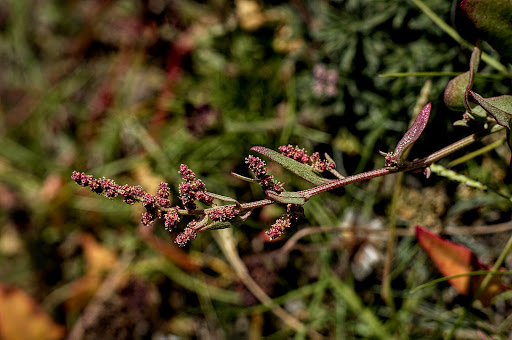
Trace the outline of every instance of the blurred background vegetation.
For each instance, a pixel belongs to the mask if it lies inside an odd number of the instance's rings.
[[[309,336],[289,328],[242,285],[212,236],[219,231],[202,233],[183,251],[175,250],[174,237],[156,223],[153,231],[140,227],[141,207],[108,200],[76,185],[70,178],[72,170],[114,179],[119,184],[141,185],[151,193],[162,180],[171,183],[176,198],[180,163],[186,163],[205,183],[210,191],[246,202],[263,198],[259,188],[233,178],[230,171],[248,174],[243,162],[252,145],[274,148],[287,143],[330,154],[344,176],[384,166],[379,151],[392,151],[408,126],[426,77],[379,77],[383,74],[417,72],[465,72],[471,52],[454,42],[410,1],[339,0],[239,1],[145,0],[84,0],[62,1],[9,0],[0,2],[0,279],[2,287],[16,287],[33,298],[32,302],[45,310],[54,322],[44,338],[164,339],[281,338]],[[393,307],[380,298],[388,216],[394,176],[387,176],[318,196],[308,202],[299,229],[311,227],[354,226],[352,232],[318,233],[303,238],[290,252],[278,252],[285,242],[266,243],[261,235],[285,209],[276,205],[258,211],[234,233],[238,251],[253,278],[274,300],[308,327],[329,338],[382,337],[391,332],[403,338],[437,338],[452,327],[463,302],[445,282],[409,295],[412,288],[440,276],[410,236],[398,238],[392,272]],[[500,197],[470,189],[435,176],[427,180],[419,174],[407,174],[394,219],[399,227],[493,224],[510,221],[510,206]],[[411,153],[411,158],[424,156],[471,133],[472,129],[451,126],[460,117],[445,108],[441,96],[450,76],[433,77],[429,96],[434,108],[428,126]],[[503,146],[454,169],[491,185],[511,185],[507,174],[508,150]],[[492,310],[477,310],[463,322],[457,334],[463,338],[476,337],[475,329],[503,336],[510,330],[509,307],[503,302]],[[270,163],[270,171],[290,189],[306,189],[307,185]],[[479,92],[510,93],[510,78],[481,83]],[[450,22],[450,1],[429,0],[424,2],[446,22]],[[476,243],[491,261],[502,248],[493,241]],[[493,73],[484,65],[481,72]],[[498,58],[487,46],[485,51]]]

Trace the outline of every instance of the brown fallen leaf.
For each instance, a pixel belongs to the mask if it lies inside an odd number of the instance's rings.
[[[28,340],[55,340],[63,338],[65,333],[65,328],[55,323],[45,311],[39,306],[37,302],[22,290],[15,287],[0,284],[0,338],[4,340],[17,340],[21,339]]]

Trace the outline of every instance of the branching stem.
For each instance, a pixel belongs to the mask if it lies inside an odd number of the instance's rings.
[[[483,130],[468,136],[444,148],[437,151],[426,157],[410,162],[405,162],[402,166],[394,168],[392,167],[387,167],[374,170],[346,177],[342,179],[337,179],[310,189],[305,190],[298,192],[300,194],[308,199],[313,196],[321,193],[345,186],[349,184],[397,172],[402,172],[409,171],[421,168],[426,168],[436,161],[445,157],[477,141],[486,136],[503,130],[504,129],[499,127],[492,130],[490,129]]]
[[[486,129],[470,135],[433,153],[426,157],[405,163],[399,167],[386,167],[369,171],[339,179],[331,180],[330,182],[305,190],[297,192],[307,199],[318,194],[348,185],[349,184],[366,180],[376,177],[398,172],[405,172],[427,167],[436,161],[441,159],[461,149],[470,145],[486,136],[503,130],[502,126],[494,129]],[[246,203],[239,204],[241,211],[247,211],[266,206],[276,202],[268,198],[262,200]],[[205,215],[217,208],[215,207],[211,208],[192,210],[181,209],[177,212],[181,215]]]

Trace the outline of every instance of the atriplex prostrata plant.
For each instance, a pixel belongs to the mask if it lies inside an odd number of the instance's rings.
[[[139,186],[119,185],[109,178],[98,178],[74,171],[71,178],[78,184],[111,199],[122,195],[124,203],[131,204],[141,202],[145,209],[141,222],[146,225],[151,225],[156,219],[164,219],[165,229],[170,230],[176,226],[183,216],[189,215],[196,216],[176,238],[175,242],[182,247],[201,231],[240,226],[250,215],[253,210],[268,205],[278,203],[287,205],[287,212],[273,224],[267,234],[272,239],[279,237],[286,230],[295,223],[303,210],[303,206],[312,196],[353,183],[393,173],[422,169],[429,175],[429,166],[434,162],[488,135],[502,130],[502,127],[494,123],[487,124],[485,128],[423,158],[410,161],[403,158],[404,153],[420,136],[429,118],[431,107],[429,102],[419,113],[411,127],[400,141],[393,152],[385,154],[385,167],[378,169],[346,177],[341,176],[335,169],[335,164],[326,153],[326,160],[321,160],[318,153],[309,155],[302,149],[290,145],[279,147],[280,153],[261,146],[252,147],[251,150],[260,153],[315,186],[306,190],[295,192],[286,191],[281,183],[275,180],[273,176],[268,174],[266,164],[261,158],[250,155],[245,160],[255,178],[249,178],[238,174],[232,173],[236,178],[259,184],[267,197],[262,200],[246,203],[240,203],[236,199],[208,192],[205,185],[188,166],[182,164],[179,171],[183,180],[179,187],[179,196],[182,206],[172,206],[170,198],[170,190],[167,183],[160,184],[155,195],[148,193]],[[318,175],[326,170],[333,173],[338,179],[328,179]],[[197,203],[201,203],[205,208],[198,208]],[[229,202],[221,206],[218,201]]]
[[[482,1],[454,1],[455,20],[460,30],[472,33],[470,37],[475,43],[469,67],[469,71],[453,79],[448,85],[445,91],[445,103],[452,109],[465,111],[463,118],[454,125],[467,125],[472,121],[483,125],[483,130],[460,140],[424,158],[411,161],[406,160],[407,151],[420,136],[428,121],[432,104],[427,104],[417,116],[411,127],[399,142],[393,152],[380,153],[385,156],[385,167],[343,178],[335,169],[335,164],[326,153],[327,160],[321,160],[318,153],[309,156],[304,150],[290,145],[279,147],[280,153],[257,145],[250,150],[262,154],[315,186],[309,189],[297,192],[286,191],[281,183],[268,174],[265,162],[256,156],[247,156],[246,162],[255,179],[232,173],[236,177],[245,181],[258,183],[268,198],[258,201],[240,204],[236,199],[208,192],[205,185],[188,166],[182,164],[179,171],[183,180],[179,187],[179,198],[183,206],[172,206],[168,184],[160,183],[156,195],[149,194],[139,186],[119,185],[112,180],[105,178],[97,179],[92,176],[74,171],[72,177],[77,183],[109,198],[122,196],[125,203],[130,204],[140,201],[146,210],[142,217],[142,223],[148,225],[159,219],[165,219],[165,228],[169,230],[175,227],[184,215],[196,216],[176,238],[175,242],[182,247],[201,231],[239,226],[248,218],[254,209],[276,203],[287,204],[287,212],[276,221],[266,234],[272,239],[277,238],[296,221],[306,202],[312,196],[356,182],[392,173],[423,169],[428,177],[430,173],[429,166],[434,162],[474,142],[482,137],[506,128],[508,145],[512,148],[512,135],[510,131],[512,123],[512,96],[503,96],[484,98],[472,90],[481,58],[480,39],[486,39],[506,57],[510,57],[509,48],[501,43],[511,37],[510,25],[497,27],[479,19],[480,16],[489,17],[489,9],[493,21],[503,21],[512,11],[512,7],[509,2],[495,1],[482,4]],[[338,179],[327,179],[318,175],[326,170],[335,175]],[[197,202],[204,204],[204,208],[197,208]],[[223,201],[229,204],[218,205]]]

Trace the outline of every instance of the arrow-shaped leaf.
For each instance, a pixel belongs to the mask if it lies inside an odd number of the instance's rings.
[[[494,117],[497,123],[505,127],[510,130],[512,125],[512,95],[505,95],[494,97],[488,98],[484,98],[478,94],[470,90],[469,92],[475,101],[486,111]]]
[[[498,124],[503,126],[507,128],[507,141],[512,151],[512,136],[511,132],[512,122],[512,95],[505,95],[487,98],[484,98],[478,94],[470,90],[469,93],[477,103],[495,119]]]
[[[254,146],[249,150],[255,151],[266,156],[273,161],[279,164],[291,172],[305,180],[315,185],[320,185],[329,182],[330,180],[321,177],[315,174],[315,173],[311,168],[311,166],[301,163],[283,155],[273,150],[264,147],[258,146]]]

